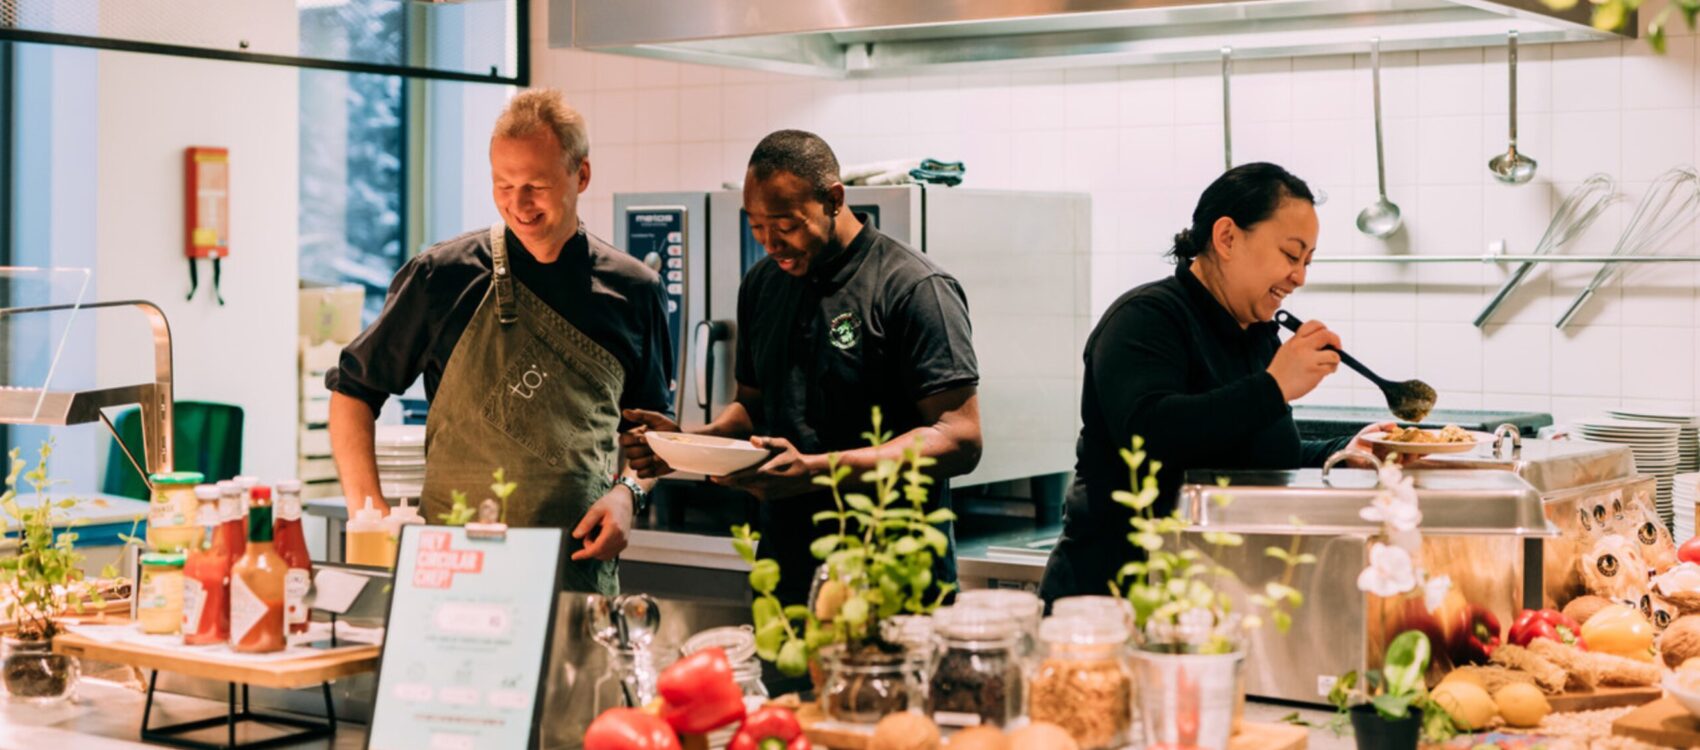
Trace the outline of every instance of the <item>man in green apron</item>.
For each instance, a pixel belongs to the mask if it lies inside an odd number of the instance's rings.
[[[493,194],[502,222],[438,244],[405,264],[392,283],[382,314],[342,352],[338,367],[327,373],[333,449],[348,507],[357,511],[369,496],[383,510],[374,453],[374,417],[388,394],[401,394],[422,374],[430,404],[426,430],[427,464],[422,503],[427,522],[438,523],[457,489],[475,502],[490,495],[491,473],[500,467],[518,487],[505,511],[508,525],[558,527],[569,531],[565,588],[613,595],[618,590],[614,559],[625,546],[634,516],[653,482],[623,470],[616,442],[623,408],[672,412],[673,355],[660,277],[636,259],[585,233],[577,215],[578,196],[589,184],[591,169],[583,119],[553,90],[530,90],[516,95],[496,123],[490,146]]]

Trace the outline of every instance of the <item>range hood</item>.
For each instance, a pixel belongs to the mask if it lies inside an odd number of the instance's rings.
[[[1377,36],[1386,52],[1504,45],[1506,32],[1517,29],[1524,44],[1615,39],[1621,35],[1590,28],[1589,2],[1562,12],[1550,10],[1538,0],[1238,0],[1230,3],[1189,0],[550,0],[549,46],[634,55],[691,63],[840,78],[1038,68],[1191,62],[1220,59],[1226,46],[1236,59],[1363,53]],[[1633,14],[1626,25],[1632,35],[1638,26]]]

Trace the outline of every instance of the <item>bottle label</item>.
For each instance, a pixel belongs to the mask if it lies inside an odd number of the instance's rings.
[[[241,643],[249,634],[263,620],[267,610],[266,604],[258,595],[254,593],[242,577],[233,575],[231,579],[230,595],[231,617],[231,643]]]
[[[290,521],[300,520],[302,513],[302,506],[299,497],[284,495],[279,498],[276,509],[277,520]]]
[[[183,625],[182,629],[185,634],[196,634],[200,631],[201,617],[201,612],[206,598],[201,581],[193,577],[185,579],[184,594]]]
[[[167,595],[165,587],[159,576],[145,576],[139,603],[139,609],[164,609],[167,604]]]
[[[236,519],[242,516],[241,508],[238,499],[234,496],[226,496],[220,498],[219,505],[219,513],[221,520],[228,521]]]
[[[310,581],[308,570],[303,568],[291,568],[285,574],[285,622],[290,625],[308,622],[308,609],[303,601],[310,589]]]

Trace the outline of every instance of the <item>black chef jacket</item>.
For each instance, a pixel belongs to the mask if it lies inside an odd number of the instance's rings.
[[[787,438],[805,455],[849,450],[869,445],[863,435],[871,429],[871,408],[881,407],[884,429],[897,436],[923,425],[917,401],[953,388],[978,385],[978,374],[965,295],[957,281],[922,254],[880,233],[862,214],[863,228],[847,247],[825,251],[815,259],[806,278],[789,276],[769,257],[758,262],[743,279],[739,294],[736,375],[738,383],[761,392],[759,401],[747,404],[758,434]],[[834,507],[829,493],[812,494],[762,503],[763,537],[759,554],[781,562],[781,599],[788,602],[801,601],[808,593],[809,575],[818,563],[806,549],[818,533],[811,516]],[[950,553],[936,560],[934,575],[939,583],[955,581],[954,536],[946,525]],[[936,477],[929,507],[949,507],[947,481]]]
[[[1303,441],[1276,380],[1265,371],[1280,345],[1275,322],[1256,323],[1243,329],[1182,262],[1172,277],[1134,288],[1112,304],[1086,342],[1082,404],[1083,425],[1077,445],[1076,477],[1065,510],[1065,531],[1047,566],[1042,592],[1048,602],[1060,596],[1107,593],[1107,585],[1121,565],[1140,554],[1127,539],[1132,511],[1111,499],[1113,491],[1130,489],[1129,470],[1119,453],[1137,435],[1143,436],[1148,457],[1162,462],[1155,513],[1159,518],[1173,511],[1184,472],[1193,469],[1286,469],[1319,465],[1351,440]]]
[[[488,289],[492,275],[488,229],[470,232],[438,244],[404,264],[393,279],[384,308],[377,319],[342,351],[338,366],[325,375],[328,389],[363,400],[377,413],[389,394],[402,394],[423,373],[427,399],[433,399],[448,360]],[[616,358],[625,373],[619,406],[673,414],[674,350],[669,332],[662,284],[658,275],[636,259],[581,231],[568,241],[555,263],[540,264],[509,230],[506,241],[513,276],[557,313]]]

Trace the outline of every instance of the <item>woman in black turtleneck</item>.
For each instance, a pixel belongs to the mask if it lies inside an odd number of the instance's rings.
[[[1176,235],[1172,254],[1178,266],[1172,276],[1130,290],[1109,307],[1086,343],[1082,417],[1075,481],[1066,506],[1064,534],[1048,560],[1041,592],[1047,602],[1066,595],[1104,594],[1119,568],[1140,554],[1128,541],[1130,510],[1110,499],[1113,491],[1129,489],[1129,471],[1118,452],[1142,435],[1149,457],[1162,462],[1158,516],[1171,512],[1184,472],[1193,469],[1284,469],[1318,465],[1352,439],[1301,441],[1289,407],[1337,369],[1340,339],[1320,322],[1310,321],[1283,344],[1271,319],[1289,295],[1303,285],[1319,232],[1313,194],[1304,182],[1277,165],[1258,162],[1233,168],[1207,187],[1193,213],[1191,227]]]

